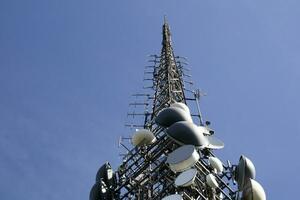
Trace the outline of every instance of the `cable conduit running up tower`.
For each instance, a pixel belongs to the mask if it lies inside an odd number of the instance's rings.
[[[255,168],[250,159],[242,155],[237,165],[232,165],[228,160],[225,164],[215,155],[214,151],[224,148],[224,143],[215,137],[214,131],[209,126],[211,122],[203,122],[199,105],[199,99],[202,94],[199,90],[192,89],[193,84],[190,79],[189,70],[186,66],[186,58],[175,56],[172,47],[170,28],[165,18],[162,30],[162,47],[160,55],[150,55],[152,65],[145,67],[145,81],[151,81],[152,85],[144,88],[146,92],[133,95],[135,102],[130,104],[135,110],[127,115],[133,120],[125,125],[134,133],[127,137],[120,137],[119,145],[126,150],[122,155],[123,161],[114,173],[109,161],[101,166],[97,173],[95,182],[90,193],[90,200],[119,200],[123,199],[150,200],[181,200],[217,200],[221,199],[228,200],[263,200],[267,198],[262,187],[255,179],[256,173]],[[196,108],[197,113],[193,113],[191,108]],[[140,112],[135,111],[142,108]]]

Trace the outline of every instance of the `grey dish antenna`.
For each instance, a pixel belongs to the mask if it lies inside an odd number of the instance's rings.
[[[264,190],[262,186],[256,181],[252,179],[248,179],[246,183],[245,187],[242,194],[242,200],[266,200],[266,195]]]
[[[196,147],[201,149],[205,148],[216,149],[220,149],[224,147],[224,143],[220,140],[214,137],[214,136],[209,135],[208,136],[209,132],[205,127],[200,126],[200,127],[191,122],[187,121],[181,121],[175,123],[168,128],[167,131],[168,136],[170,137],[178,143],[182,145],[188,145],[188,144],[196,146]]]
[[[201,131],[200,132],[197,126],[191,122],[184,121],[180,121],[180,122],[175,123],[167,129],[167,133],[169,137],[170,137],[178,143],[182,145],[182,144],[189,145],[193,145],[197,147],[203,148],[207,146],[208,146],[208,141]]]
[[[235,176],[236,176],[235,179],[237,181],[239,190],[242,191],[244,187],[247,180],[251,178],[251,179],[255,179],[256,173],[255,167],[251,160],[246,157],[242,155],[240,158],[238,166],[236,167]]]
[[[170,107],[162,110],[155,119],[155,122],[161,126],[166,127],[168,127],[177,122],[182,121],[187,121],[191,122],[192,120],[192,119],[189,113],[188,113],[184,110],[182,108],[174,107]]]

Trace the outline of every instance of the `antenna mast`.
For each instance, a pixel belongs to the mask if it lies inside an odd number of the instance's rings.
[[[263,188],[255,180],[255,168],[252,162],[246,156],[241,156],[237,165],[231,165],[229,161],[223,163],[213,152],[224,147],[224,143],[215,137],[214,131],[209,126],[209,122],[204,123],[201,115],[198,99],[205,94],[193,88],[193,83],[190,79],[189,70],[185,58],[174,55],[170,29],[165,16],[162,28],[162,47],[160,55],[150,55],[150,65],[146,66],[144,79],[149,86],[144,87],[145,92],[133,95],[135,102],[128,105],[135,110],[127,114],[134,121],[126,124],[133,133],[128,137],[120,137],[119,146],[124,147],[123,160],[115,173],[108,162],[101,166],[96,175],[96,182],[92,188],[90,195],[90,200],[127,200],[131,199],[142,200],[171,200],[175,199],[194,200],[249,200],[266,200]],[[194,124],[195,118],[199,120],[199,124]],[[191,108],[196,108],[196,113],[193,113]],[[142,108],[137,113],[138,108]]]

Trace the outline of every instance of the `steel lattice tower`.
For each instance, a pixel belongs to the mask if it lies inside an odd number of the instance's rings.
[[[215,148],[209,145],[204,148],[195,147],[193,155],[200,155],[190,168],[197,172],[193,178],[192,184],[188,186],[182,186],[174,183],[179,176],[185,170],[177,171],[173,169],[168,159],[172,153],[186,145],[173,138],[168,131],[175,130],[172,126],[163,126],[158,122],[163,112],[172,111],[173,105],[189,105],[193,103],[197,111],[197,114],[189,113],[191,120],[199,122],[197,126],[206,131],[203,138],[210,137],[215,133],[209,126],[209,122],[203,122],[200,111],[198,101],[201,95],[199,91],[192,88],[192,82],[189,80],[190,76],[186,67],[185,58],[174,55],[172,45],[170,27],[165,19],[162,29],[162,47],[160,55],[150,55],[152,65],[146,67],[144,80],[149,81],[152,85],[146,88],[146,92],[133,95],[136,98],[134,103],[129,104],[135,108],[141,107],[143,111],[139,113],[135,111],[127,114],[135,120],[125,125],[143,135],[150,133],[155,137],[150,141],[146,142],[148,135],[137,145],[132,137],[120,137],[120,146],[124,147],[126,151],[123,155],[123,162],[114,173],[108,162],[101,167],[98,172],[96,178],[96,182],[91,191],[89,200],[116,199],[158,200],[163,198],[170,199],[226,199],[230,200],[237,199],[252,199],[259,200],[265,198],[255,198],[255,191],[258,189],[253,186],[252,182],[255,177],[255,169],[253,163],[247,158],[242,155],[238,165],[231,165],[229,161],[225,164],[220,161],[215,155],[213,150],[222,148],[222,145]],[[138,122],[134,122],[138,118],[143,120]],[[138,134],[135,138],[135,140],[141,138]],[[171,118],[175,116],[171,113]]]

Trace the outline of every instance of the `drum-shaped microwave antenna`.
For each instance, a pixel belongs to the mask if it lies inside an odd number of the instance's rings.
[[[223,165],[221,161],[222,160],[220,160],[216,157],[210,157],[208,158],[210,166],[213,168],[216,173],[218,173],[218,174],[223,172]]]
[[[180,174],[178,176],[175,180],[175,185],[178,187],[187,187],[193,185],[197,174],[197,170],[193,168],[189,169],[185,171],[184,171]]]
[[[210,174],[206,175],[206,181],[207,185],[211,187],[212,188],[217,188],[219,185],[217,181],[216,180],[215,176],[213,174]]]
[[[134,133],[132,139],[132,144],[135,146],[149,145],[155,142],[156,140],[155,136],[154,135],[150,130],[144,129],[140,129]]]
[[[238,188],[240,191],[243,190],[245,184],[247,180],[251,178],[251,179],[255,179],[256,172],[255,167],[251,160],[246,157],[242,155],[240,158],[238,166],[236,167],[235,174],[235,180],[236,180],[238,184]]]
[[[256,181],[252,179],[248,179],[246,182],[245,186],[242,193],[242,200],[266,200],[266,195],[264,190],[262,186]]]
[[[182,121],[187,121],[192,122],[192,119],[190,115],[182,109],[177,107],[170,107],[164,109],[160,112],[158,114],[156,118],[155,117],[155,122],[161,126],[166,127],[168,127],[177,122]]]
[[[176,149],[168,155],[167,162],[168,163],[171,170],[175,172],[181,172],[186,170],[194,166],[195,163],[199,160],[200,156],[193,145],[185,145]]]

